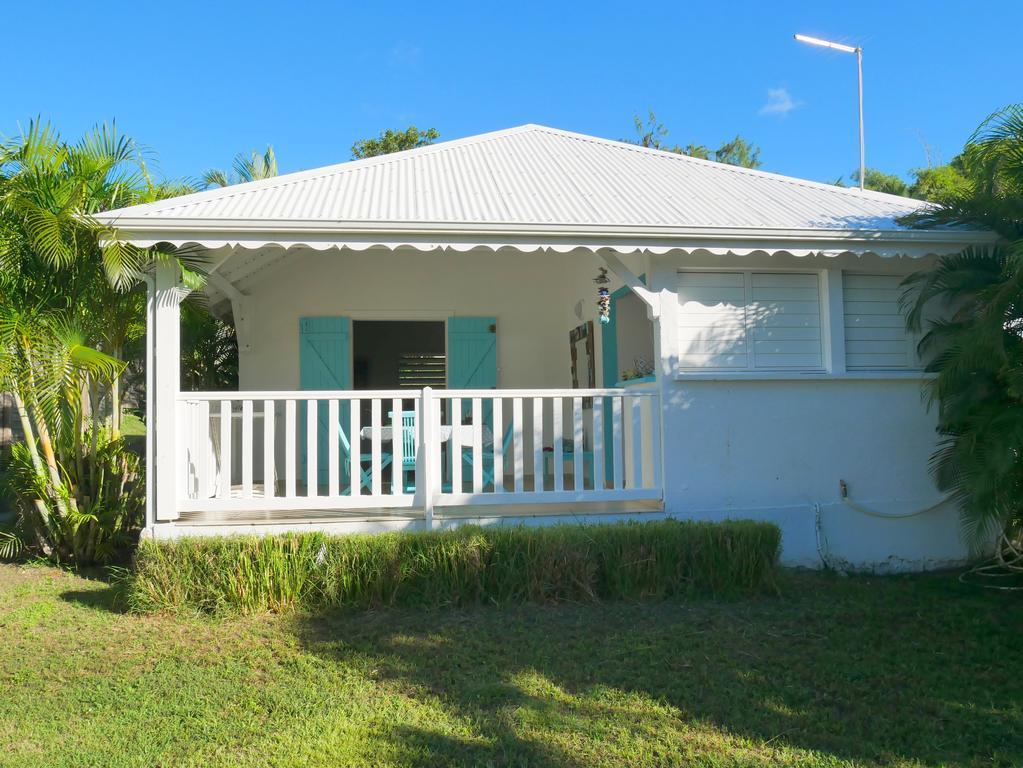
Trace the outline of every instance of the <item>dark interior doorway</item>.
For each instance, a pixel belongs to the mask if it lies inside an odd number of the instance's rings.
[[[381,389],[441,387],[446,386],[445,325],[443,321],[357,321],[353,322],[353,389]]]

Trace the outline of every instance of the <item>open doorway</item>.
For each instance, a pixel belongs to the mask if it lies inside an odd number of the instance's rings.
[[[446,385],[447,368],[446,363],[445,322],[441,321],[366,321],[354,320],[353,325],[353,386],[355,390],[420,389],[426,386],[442,388]]]

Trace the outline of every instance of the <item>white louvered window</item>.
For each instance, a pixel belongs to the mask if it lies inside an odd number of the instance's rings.
[[[820,278],[817,273],[755,272],[683,272],[678,275],[679,325],[679,367],[683,370],[741,371],[760,370],[783,370],[820,371],[824,369],[821,324]]]
[[[899,298],[902,292],[900,276],[851,274],[843,273],[843,293],[846,363],[847,370],[873,370],[906,369],[919,366],[915,349],[916,339],[905,329],[905,318],[899,308]]]

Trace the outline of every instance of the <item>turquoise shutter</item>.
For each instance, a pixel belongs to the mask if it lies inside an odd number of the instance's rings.
[[[492,389],[497,387],[496,322],[495,317],[453,317],[448,320],[448,387],[454,389]]]
[[[300,390],[347,390],[351,388],[350,369],[350,353],[351,323],[348,317],[309,317],[300,319]],[[326,403],[320,403],[317,409],[319,428],[317,454],[318,482],[322,485],[328,483],[328,469],[329,453],[327,425],[328,417]],[[306,477],[306,428],[305,407],[303,403],[300,416],[300,426],[302,478]],[[343,421],[347,421],[347,413],[342,409]],[[342,475],[348,463],[342,461]]]
[[[448,319],[448,370],[447,379],[449,389],[497,389],[496,317],[453,317]],[[485,423],[490,423],[492,405],[487,402],[483,415]],[[463,419],[471,413],[471,402],[462,402]]]

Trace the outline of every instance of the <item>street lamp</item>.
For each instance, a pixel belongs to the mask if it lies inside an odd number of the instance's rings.
[[[862,51],[862,47],[854,47],[801,34],[795,34],[794,38],[798,41],[828,48],[848,53],[855,53],[857,57],[859,109],[859,145],[860,155],[859,186],[863,191],[865,178],[863,100]]]

